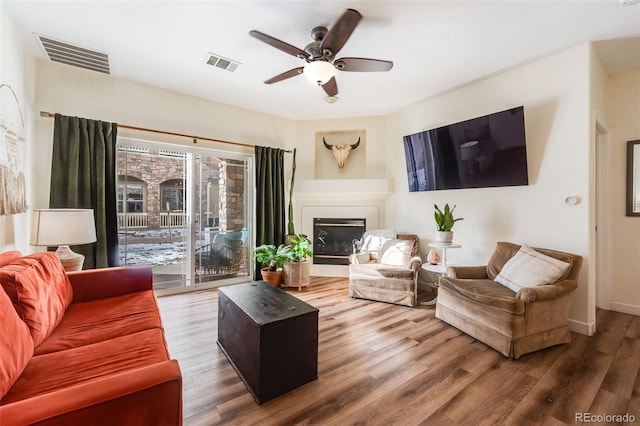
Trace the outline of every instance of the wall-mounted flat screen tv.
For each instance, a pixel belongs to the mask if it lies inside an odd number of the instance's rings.
[[[507,110],[406,136],[403,137],[409,188],[410,192],[456,189],[528,185],[528,175],[524,118],[524,106]]]

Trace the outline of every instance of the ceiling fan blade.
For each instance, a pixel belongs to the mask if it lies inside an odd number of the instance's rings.
[[[357,11],[353,9],[347,9],[324,37],[320,46],[321,52],[328,48],[332,53],[333,55],[337,54],[342,48],[347,41],[362,17],[362,15]]]
[[[253,30],[248,33],[252,36],[270,45],[289,54],[303,59],[307,59],[309,57],[308,53],[294,46],[282,41],[263,33],[256,30]]]
[[[338,92],[337,85],[337,83],[334,76],[328,82],[323,85],[322,86],[322,87],[327,94],[327,95],[332,96],[336,96]]]
[[[298,75],[303,73],[303,71],[304,67],[298,67],[284,72],[269,79],[264,82],[266,84],[270,84],[278,82]]]
[[[334,61],[334,65],[338,70],[356,72],[382,72],[391,70],[393,66],[393,61],[365,58],[344,57],[346,58],[341,58]]]

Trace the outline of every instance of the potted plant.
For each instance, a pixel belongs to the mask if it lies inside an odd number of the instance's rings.
[[[452,228],[457,221],[463,220],[463,218],[454,218],[453,213],[456,207],[456,204],[451,209],[447,203],[442,211],[435,203],[434,206],[435,211],[434,216],[437,227],[437,234],[436,239],[438,242],[451,244],[453,236]]]
[[[265,244],[254,248],[253,255],[256,261],[262,265],[261,272],[263,280],[274,286],[279,286],[282,279],[283,269],[284,263],[291,258],[292,253],[289,246],[282,244],[276,247],[275,245]]]
[[[304,286],[308,286],[310,282],[310,259],[314,256],[311,247],[311,241],[305,234],[296,234],[289,237],[290,258],[284,263],[284,278],[286,287],[298,287],[299,291]]]

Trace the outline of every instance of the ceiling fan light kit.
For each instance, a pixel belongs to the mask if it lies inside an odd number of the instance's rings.
[[[333,65],[328,62],[322,61],[314,61],[310,62],[304,66],[304,74],[309,81],[320,86],[325,84],[335,75],[336,69]]]
[[[387,72],[393,67],[393,62],[385,60],[365,58],[343,58],[335,59],[335,55],[340,51],[349,38],[362,17],[360,13],[353,9],[347,9],[333,26],[329,29],[322,27],[316,27],[311,30],[311,36],[314,41],[310,42],[303,50],[256,30],[250,31],[250,35],[284,52],[307,62],[303,67],[298,67],[284,72],[265,81],[265,84],[272,84],[298,75],[302,73],[314,84],[321,86],[328,96],[324,100],[329,103],[336,102],[338,91],[335,77],[336,71],[361,72]]]

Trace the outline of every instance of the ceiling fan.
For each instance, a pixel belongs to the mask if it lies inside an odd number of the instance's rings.
[[[393,62],[385,60],[353,57],[345,57],[336,59],[335,55],[341,50],[362,18],[361,14],[353,9],[347,9],[329,31],[326,27],[319,26],[312,29],[310,33],[313,41],[306,45],[303,50],[256,30],[250,31],[250,35],[276,48],[306,61],[307,65],[288,70],[265,81],[265,84],[272,84],[304,73],[310,81],[321,86],[328,95],[335,100],[338,92],[335,76],[335,71],[368,72],[378,72],[389,71],[393,66]]]

